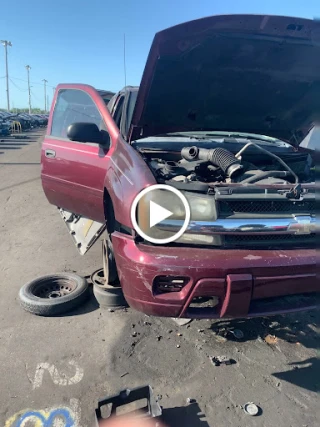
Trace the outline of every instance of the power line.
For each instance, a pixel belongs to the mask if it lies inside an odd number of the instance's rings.
[[[19,80],[25,82],[27,82],[27,80],[19,78],[14,77],[10,77],[15,80]],[[38,82],[36,82],[30,81],[31,84],[42,85],[42,83]],[[47,85],[48,87],[55,88],[55,86]]]
[[[14,81],[10,78],[10,82],[20,91],[23,92],[27,92],[28,89],[22,89],[18,86],[16,85]]]
[[[33,91],[31,89],[31,93],[33,97],[34,98],[39,102],[41,102],[39,98],[35,95]]]

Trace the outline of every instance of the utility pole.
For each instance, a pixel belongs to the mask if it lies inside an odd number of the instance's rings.
[[[10,41],[6,40],[1,40],[2,45],[4,46],[5,52],[5,56],[6,74],[6,83],[7,101],[7,111],[10,112],[10,105],[9,88],[9,81],[8,64],[8,60],[7,47],[10,46],[11,48],[12,44]]]
[[[49,82],[45,79],[41,80],[44,82],[44,92],[45,108],[45,114],[47,111],[47,102],[46,87],[46,83],[47,83]]]
[[[28,65],[25,66],[25,67],[27,70],[28,81],[28,85],[29,101],[29,114],[31,114],[31,97],[30,80],[30,71],[31,67]]]

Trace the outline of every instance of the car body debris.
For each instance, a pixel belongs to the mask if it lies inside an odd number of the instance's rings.
[[[213,357],[209,357],[211,361],[214,366],[219,366],[223,364],[226,365],[230,365],[238,363],[233,359],[226,356],[215,356]]]
[[[274,345],[277,344],[278,340],[278,338],[274,335],[272,335],[268,334],[264,339],[265,342],[270,345]]]
[[[275,328],[280,326],[280,323],[276,321],[274,321],[269,324],[269,328]]]
[[[229,332],[237,339],[240,340],[244,338],[244,334],[242,330],[238,329],[235,329]]]
[[[186,325],[191,322],[192,322],[193,319],[177,318],[172,318],[173,321],[180,326],[182,326]]]
[[[130,373],[126,372],[121,375],[120,374],[120,378],[122,378],[129,374]]]
[[[224,336],[217,334],[215,337],[217,342],[223,343],[227,341],[227,340]]]

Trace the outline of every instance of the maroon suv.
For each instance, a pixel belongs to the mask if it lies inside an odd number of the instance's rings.
[[[316,276],[316,250],[315,155],[319,140],[317,125],[320,115],[320,30],[318,21],[288,17],[249,15],[228,15],[211,17],[182,24],[156,34],[147,60],[140,87],[127,87],[115,95],[83,84],[62,84],[57,87],[42,149],[42,186],[49,202],[57,206],[81,254],[85,253],[104,231],[106,236],[106,253],[109,263],[109,283],[119,280],[125,297],[130,306],[150,315],[177,317],[241,317],[265,315],[315,308],[319,304],[320,284]],[[162,244],[152,243],[138,232],[132,221],[131,206],[142,190],[157,184],[176,189],[189,201],[191,216],[185,231],[177,240]],[[146,200],[136,209],[137,225],[161,238],[167,233],[176,233],[182,226],[181,212],[165,191],[158,191],[148,200],[171,211],[171,217],[151,226]]]

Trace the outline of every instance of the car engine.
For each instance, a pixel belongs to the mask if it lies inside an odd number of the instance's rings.
[[[248,143],[239,152],[235,154],[230,151],[220,147],[211,149],[204,148],[200,148],[196,146],[182,148],[180,160],[169,160],[167,155],[163,158],[153,158],[148,161],[149,165],[155,174],[158,180],[166,182],[171,181],[178,182],[186,184],[191,183],[204,183],[217,184],[221,183],[234,184],[256,184],[261,185],[284,184],[286,185],[304,183],[311,183],[315,181],[315,171],[312,158],[309,153],[290,153],[279,156],[274,154],[254,143]],[[252,150],[250,155],[246,156],[246,151],[250,146],[254,146],[256,150],[256,155],[252,156]],[[199,186],[200,189],[205,187]]]

